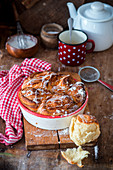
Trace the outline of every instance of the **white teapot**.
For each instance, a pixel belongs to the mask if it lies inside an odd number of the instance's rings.
[[[74,21],[73,28],[82,30],[87,33],[89,39],[93,39],[95,42],[95,47],[94,51],[102,51],[107,49],[111,47],[113,43],[113,7],[107,4],[99,2],[100,1],[96,1],[92,3],[87,3],[79,7],[77,11],[76,10],[74,4],[70,2],[67,3],[67,5],[69,9],[70,17],[74,19]]]

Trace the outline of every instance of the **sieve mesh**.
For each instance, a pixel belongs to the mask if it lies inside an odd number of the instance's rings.
[[[95,68],[88,66],[90,67],[87,66],[83,68],[81,68],[81,71],[80,69],[79,74],[82,80],[86,81],[87,82],[93,82],[98,80],[100,76],[100,75],[99,71]]]

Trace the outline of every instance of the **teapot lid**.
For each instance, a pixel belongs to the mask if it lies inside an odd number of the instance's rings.
[[[95,21],[96,22],[102,22],[107,21],[111,19],[113,19],[113,7],[111,6],[98,1],[94,1],[96,2],[90,3],[85,4],[80,7],[79,6],[78,12],[80,15],[86,19]]]

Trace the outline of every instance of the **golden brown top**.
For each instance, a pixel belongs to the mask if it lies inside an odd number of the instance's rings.
[[[24,82],[19,93],[19,97],[22,104],[30,110],[36,112],[40,114],[52,116],[65,115],[66,115],[75,111],[76,110],[84,103],[86,94],[85,93],[84,83],[75,81],[72,76],[58,73],[50,72],[44,71],[46,72],[38,72],[34,73],[27,78]]]
[[[77,116],[77,120],[82,123],[87,123],[85,124],[94,123],[98,123],[95,117],[96,116],[88,115],[82,114],[84,115],[79,115]]]

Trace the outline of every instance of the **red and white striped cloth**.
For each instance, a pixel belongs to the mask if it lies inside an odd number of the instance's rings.
[[[18,89],[23,82],[24,79],[28,77],[31,73],[38,71],[50,70],[52,65],[46,62],[35,58],[29,59],[26,58],[22,63],[21,66],[15,65],[8,71],[6,70],[0,72],[0,117],[4,120],[6,124],[5,135],[4,135],[0,133],[0,143],[4,143],[6,145],[10,145],[16,142],[22,138],[23,132],[23,126],[22,119],[21,121],[22,116],[20,108],[18,104],[17,97],[17,93]]]

